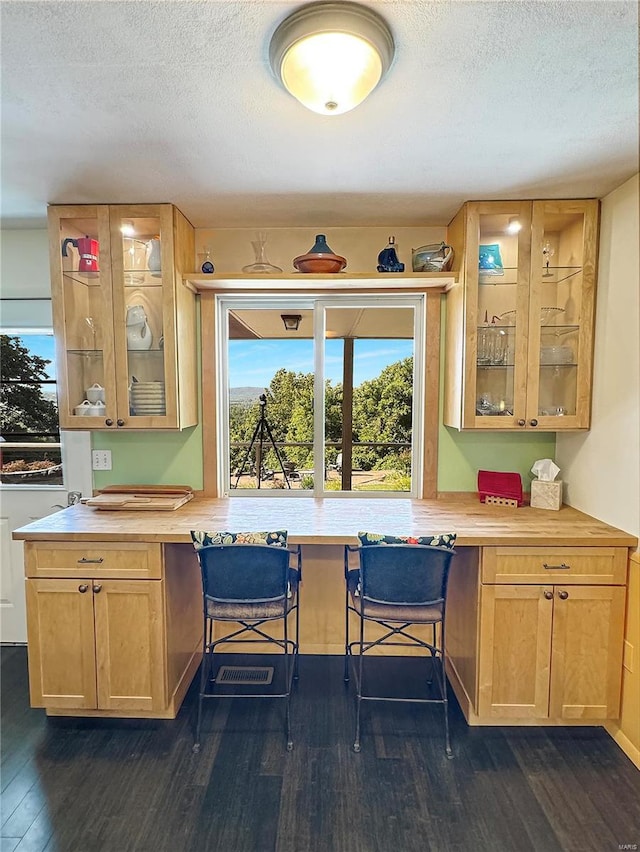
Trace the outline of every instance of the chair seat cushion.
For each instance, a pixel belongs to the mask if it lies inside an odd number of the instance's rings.
[[[352,605],[358,614],[363,614],[365,618],[370,618],[387,622],[406,622],[428,624],[440,622],[443,616],[443,608],[442,603],[429,605],[377,603],[365,600],[355,591],[350,591]]]
[[[295,596],[293,592],[291,597],[286,598],[286,611],[285,607],[285,600],[262,603],[221,603],[209,600],[207,602],[207,616],[219,620],[242,621],[248,621],[262,619],[272,619],[281,618],[292,609],[295,602]]]
[[[260,544],[283,548],[287,547],[288,532],[284,530],[250,532],[210,531],[191,530],[192,541],[196,550],[212,545],[251,544]]]

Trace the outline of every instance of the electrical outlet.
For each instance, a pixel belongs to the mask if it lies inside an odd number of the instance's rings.
[[[92,468],[94,471],[103,470],[112,470],[112,457],[111,450],[92,450]]]

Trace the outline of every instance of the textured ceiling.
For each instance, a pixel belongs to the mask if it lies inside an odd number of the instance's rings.
[[[638,5],[634,2],[463,2],[459,0],[367,2],[389,22],[396,44],[396,57],[382,85],[359,107],[343,116],[323,117],[303,109],[274,79],[268,63],[268,41],[277,24],[301,3],[272,0],[162,0],[37,2],[2,0],[0,8],[2,61],[2,224],[6,227],[37,227],[43,225],[47,203],[132,202],[172,201],[198,227],[246,227],[446,224],[465,199],[603,196],[638,170]]]

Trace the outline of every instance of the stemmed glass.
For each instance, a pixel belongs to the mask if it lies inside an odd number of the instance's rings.
[[[96,345],[97,325],[95,319],[89,316],[85,318],[85,322],[92,334],[92,349],[94,350],[96,349]]]
[[[555,251],[548,240],[544,245],[542,251],[544,261],[545,265],[545,272],[543,273],[543,277],[553,277],[553,273],[549,271],[550,261],[551,257],[555,254]]]

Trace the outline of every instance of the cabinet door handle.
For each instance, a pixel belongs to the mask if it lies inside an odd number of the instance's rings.
[[[78,591],[83,594],[87,592],[89,587],[88,584],[80,584],[78,587]]]
[[[517,422],[518,426],[524,427],[526,425],[526,421],[523,419],[519,419]]]
[[[122,427],[125,425],[125,421],[122,419],[118,419],[117,421],[117,425],[118,427]]]
[[[105,425],[111,427],[109,426],[113,426],[113,420],[110,418],[105,420]]]
[[[532,427],[536,427],[538,424],[538,420],[536,419],[532,419],[531,421],[530,419],[530,424]]]
[[[564,590],[562,590],[558,592],[558,596],[561,600],[565,600],[569,597],[569,593]]]
[[[546,570],[570,570],[572,566],[565,564],[564,562],[559,565],[554,565],[543,563],[543,568]]]
[[[545,599],[550,600],[553,598],[553,592],[549,590],[544,590],[543,594],[545,598]]]
[[[93,592],[96,594],[100,593],[102,589],[102,585],[100,584],[95,584],[93,587]]]
[[[102,557],[93,559],[89,559],[84,557],[77,561],[79,565],[80,564],[100,564],[104,561]]]

